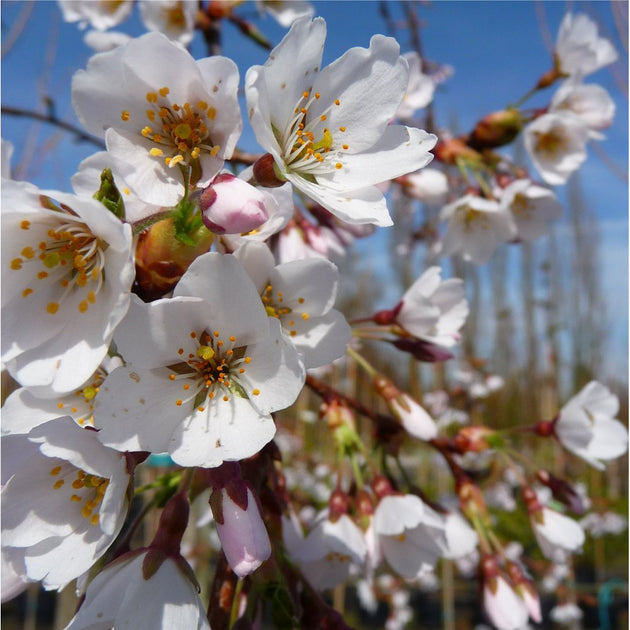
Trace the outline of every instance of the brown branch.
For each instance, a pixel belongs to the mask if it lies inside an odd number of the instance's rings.
[[[106,148],[104,142],[100,139],[92,135],[85,132],[78,127],[72,124],[59,119],[51,112],[45,114],[35,111],[11,106],[3,105],[0,113],[13,116],[29,118],[54,125],[75,135],[78,141],[83,141],[91,143],[103,150]]]

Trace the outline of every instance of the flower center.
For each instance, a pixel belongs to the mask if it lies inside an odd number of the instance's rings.
[[[27,220],[21,220],[20,225],[21,229],[27,231],[32,230],[32,244],[22,248],[20,256],[13,259],[10,264],[10,269],[14,271],[25,270],[28,274],[30,286],[26,286],[22,292],[22,297],[27,298],[41,288],[45,291],[50,291],[50,283],[59,285],[59,293],[54,301],[49,301],[45,307],[48,314],[54,315],[59,309],[60,303],[70,294],[79,291],[84,292],[84,299],[80,300],[77,306],[80,313],[87,312],[90,305],[94,304],[103,283],[103,272],[107,245],[94,235],[80,219],[60,208],[61,217],[51,227],[50,222],[33,224]],[[33,265],[40,270],[33,274]],[[38,279],[36,283],[30,282],[34,278]]]
[[[52,486],[54,490],[62,490],[68,494],[71,502],[78,504],[81,516],[86,519],[93,525],[97,525],[99,521],[98,507],[102,501],[109,483],[108,479],[95,476],[64,462],[64,464],[56,465],[50,469],[50,474],[55,480]],[[71,481],[73,474],[75,478]]]
[[[93,426],[94,399],[97,394],[102,383],[106,376],[105,372],[100,367],[92,378],[92,382],[74,393],[76,400],[72,400],[67,397],[57,403],[57,407],[64,413],[71,415],[75,421],[81,426]],[[77,414],[81,414],[77,418]]]
[[[457,219],[463,226],[465,231],[469,232],[479,228],[483,229],[487,229],[489,225],[488,218],[485,213],[474,209],[467,204],[460,206],[457,210]]]
[[[300,297],[296,300],[299,306],[299,312],[285,304],[285,297],[283,291],[274,292],[272,284],[268,283],[263,292],[261,298],[268,316],[276,318],[280,320],[282,327],[286,332],[288,328],[288,334],[293,337],[297,335],[297,331],[294,329],[296,316],[304,320],[310,319],[308,313],[302,310],[305,302],[304,298]]]
[[[186,27],[186,21],[184,12],[181,1],[172,6],[163,9],[163,13],[166,23],[172,27],[181,30]]]
[[[522,193],[517,193],[514,198],[511,204],[511,209],[514,215],[519,217],[526,218],[531,215],[532,211],[528,198]]]
[[[535,132],[536,140],[535,147],[537,152],[541,154],[549,160],[554,160],[558,158],[558,154],[565,151],[567,147],[567,138],[558,130],[552,129],[549,131],[544,133],[540,132]]]
[[[205,409],[204,404],[206,400],[214,400],[220,398],[227,403],[231,394],[244,398],[249,398],[239,379],[245,372],[252,359],[246,355],[247,346],[238,346],[236,337],[231,335],[225,341],[216,329],[212,334],[205,331],[199,335],[193,331],[189,335],[197,344],[196,352],[189,353],[187,358],[179,363],[168,366],[171,371],[170,380],[184,380],[182,387],[183,397],[175,401],[176,406],[181,406],[186,402],[193,401],[193,405],[202,413]],[[184,356],[184,348],[179,348],[177,353]],[[256,395],[260,394],[259,389],[254,389],[251,394]]]
[[[203,150],[214,157],[220,150],[220,145],[213,145],[210,135],[210,129],[216,116],[216,109],[201,99],[194,104],[186,102],[181,105],[166,98],[171,91],[166,85],[155,92],[148,92],[145,98],[150,107],[144,112],[148,123],[139,132],[152,143],[149,154],[154,157],[163,157],[166,165],[171,168],[181,163],[187,165],[198,159]],[[127,122],[131,120],[131,113],[124,109],[121,113],[122,121]]]
[[[331,172],[342,168],[342,150],[346,151],[349,147],[346,143],[340,146],[336,143],[332,132],[329,127],[322,125],[328,118],[333,105],[327,107],[321,115],[310,115],[309,107],[321,98],[319,91],[312,95],[310,90],[304,92],[296,105],[293,116],[289,121],[278,140],[283,148],[283,157],[287,170],[298,172],[303,175],[313,175]],[[333,106],[340,106],[340,101],[336,98]],[[338,128],[340,133],[344,133],[346,128],[342,126]]]

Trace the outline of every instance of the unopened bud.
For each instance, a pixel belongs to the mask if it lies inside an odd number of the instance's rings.
[[[462,140],[458,138],[450,138],[439,142],[433,150],[436,159],[447,164],[456,165],[462,162],[471,166],[479,167],[482,163],[482,156],[475,150],[470,147]]]
[[[136,250],[136,281],[140,289],[141,296],[146,300],[153,300],[161,297],[172,290],[191,263],[200,255],[208,251],[215,236],[203,226],[197,231],[194,245],[185,244],[175,236],[175,228],[173,220],[169,218],[154,224],[140,234]]]
[[[336,521],[340,516],[348,513],[350,502],[348,495],[337,487],[332,493],[329,502],[329,517],[332,522]]]
[[[243,180],[226,173],[221,173],[202,191],[200,198],[200,207],[204,224],[211,231],[220,234],[238,234],[247,233],[257,228],[265,222],[269,217],[265,204],[265,198],[263,193]]]
[[[273,156],[269,152],[257,160],[253,166],[253,172],[257,183],[264,187],[278,187],[283,185],[286,183],[286,179],[281,176],[277,169]]]
[[[468,141],[468,145],[478,150],[503,146],[512,142],[521,130],[523,126],[523,120],[519,110],[514,108],[510,108],[489,114],[477,123]]]

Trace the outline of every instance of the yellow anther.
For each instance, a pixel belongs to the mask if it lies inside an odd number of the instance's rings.
[[[212,121],[214,121],[216,117],[216,109],[213,107],[209,107],[207,110],[207,114],[208,118]]]
[[[188,390],[190,388],[190,384],[188,383],[187,383],[183,385],[183,389],[186,390]]]
[[[150,109],[145,112],[147,118],[152,122],[156,121],[155,120],[156,115],[154,110]]]
[[[301,316],[304,321],[305,319],[305,321],[309,319],[309,317],[308,313],[302,313],[302,315]]]
[[[173,373],[169,374],[169,380],[174,381],[176,377],[175,374],[171,374]]]
[[[145,138],[153,133],[151,128],[149,126],[145,126],[141,131],[141,136],[142,134]]]
[[[252,392],[253,395],[258,396],[260,394],[260,390],[258,389],[253,389]]]
[[[156,103],[157,101],[158,96],[157,93],[153,92],[150,92],[146,94],[146,100],[151,103]]]
[[[58,489],[62,487],[65,483],[66,482],[62,479],[60,479],[56,481],[53,486],[54,489]]]
[[[184,402],[180,399],[177,399],[175,402],[176,406],[181,406],[183,403]]]
[[[200,149],[197,147],[195,147],[191,152],[191,156],[193,159],[197,159],[199,157],[200,153]]]
[[[320,119],[321,121],[325,121],[327,119],[327,115],[324,114],[320,116]]]
[[[342,147],[345,151],[346,150],[349,148],[349,145],[345,144],[343,144]]]
[[[61,466],[56,466],[52,468],[51,467],[50,474],[51,476],[55,476],[59,474],[61,470]]]
[[[121,113],[121,120],[124,121],[128,121],[130,118],[130,112],[126,110],[123,110]]]
[[[28,230],[29,229],[31,224],[30,221],[26,220],[22,220],[20,224],[21,229],[26,230]]]
[[[22,249],[21,254],[24,258],[30,259],[34,257],[35,256],[35,252],[32,247],[26,247]]]
[[[247,356],[244,358],[244,362],[247,364],[251,363],[251,357]]]
[[[93,303],[91,304],[95,303],[96,299],[96,294],[93,292],[95,291],[90,290],[87,295],[87,298],[88,302]]]
[[[340,101],[339,99],[335,99],[334,103],[336,103],[334,104],[338,106],[340,105]]]
[[[208,108],[208,104],[205,101],[201,100],[197,102],[196,107],[201,110],[205,110]]]
[[[93,525],[97,525],[99,521],[99,516],[100,515],[96,514],[92,516],[91,515],[90,522]]]
[[[166,97],[170,92],[169,88],[165,86],[159,90],[159,94],[163,97]]]
[[[216,156],[220,150],[220,145],[216,145],[211,149],[210,154],[212,157],[216,157]]]
[[[55,302],[50,302],[46,307],[46,311],[50,314],[54,314],[58,311],[59,307],[59,304]]]
[[[184,159],[183,155],[179,154],[169,160],[167,157],[165,161],[168,160],[166,163],[170,168],[174,167],[177,164],[184,161]]]
[[[230,398],[226,395],[223,396],[223,401],[227,402],[229,399]]]
[[[340,127],[339,128],[339,129],[341,132],[345,132],[346,131],[346,127],[342,126]]]
[[[21,258],[16,258],[11,261],[10,265],[11,269],[16,270],[20,270],[22,267],[22,262],[23,262]]]
[[[22,297],[24,298],[33,293],[33,290],[34,289],[26,287],[22,292]]]
[[[342,164],[340,163],[336,163],[335,166],[336,169],[340,169],[342,168]]]
[[[72,496],[71,494],[70,500],[74,502],[81,502],[82,498],[78,495],[74,494]]]
[[[86,300],[82,300],[78,305],[78,308],[79,312],[83,313],[87,312],[87,311],[89,307],[88,303]]]

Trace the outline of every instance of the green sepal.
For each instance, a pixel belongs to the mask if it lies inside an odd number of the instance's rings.
[[[505,441],[503,437],[498,433],[493,433],[483,437],[491,449],[499,450],[505,447]]]
[[[122,220],[125,218],[125,210],[123,198],[115,184],[112,172],[110,168],[106,168],[101,172],[100,181],[101,181],[99,190],[92,197],[100,202],[111,212],[118,218]]]
[[[192,247],[208,235],[208,231],[205,227],[200,213],[199,213],[196,205],[188,199],[182,199],[179,203],[172,215],[175,238],[184,244]]]

